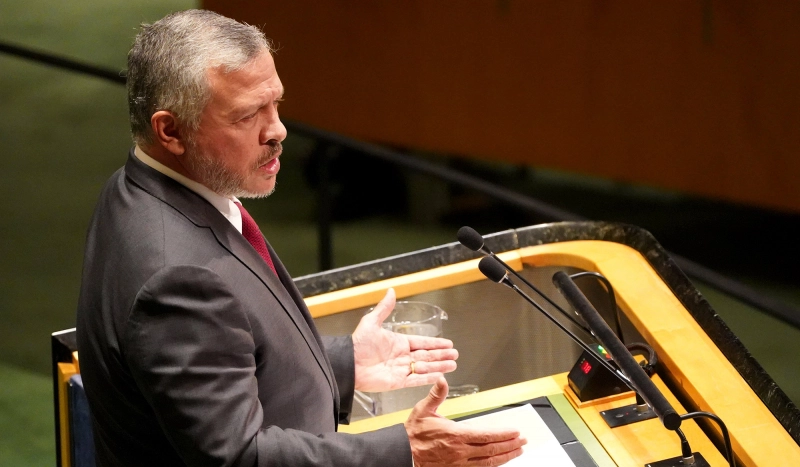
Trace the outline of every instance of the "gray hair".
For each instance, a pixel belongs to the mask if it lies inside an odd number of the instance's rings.
[[[223,67],[225,74],[240,69],[264,51],[271,53],[275,50],[261,30],[253,26],[238,22],[207,10],[188,10],[170,14],[152,24],[143,24],[128,55],[127,87],[132,137],[137,144],[146,145],[155,142],[150,120],[153,114],[160,110],[167,110],[175,114],[179,122],[192,133],[198,128],[202,111],[210,99],[207,71],[212,68]]]

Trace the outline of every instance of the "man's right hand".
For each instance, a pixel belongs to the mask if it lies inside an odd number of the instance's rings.
[[[438,415],[435,411],[446,398],[448,391],[448,386],[445,378],[441,377],[432,388],[428,396],[415,405],[405,425],[409,438],[415,467],[454,466],[499,466],[522,454],[522,447],[528,441],[521,437],[519,431],[514,429],[500,429],[490,430],[462,425]]]

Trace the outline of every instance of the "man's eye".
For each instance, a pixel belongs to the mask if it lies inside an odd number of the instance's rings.
[[[275,107],[278,108],[281,102],[285,101],[284,100],[283,98],[279,98],[274,101],[275,103]]]
[[[249,120],[253,118],[257,115],[257,112],[246,116],[241,119],[243,120]]]

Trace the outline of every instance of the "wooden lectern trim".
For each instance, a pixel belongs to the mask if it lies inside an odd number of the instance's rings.
[[[305,298],[305,302],[314,318],[325,316],[341,312],[375,305],[385,295],[387,288],[394,288],[398,299],[423,293],[478,281],[486,279],[478,269],[478,259],[468,261],[445,266],[357,286],[328,293]],[[498,255],[501,259],[515,269],[520,270],[522,266],[519,255],[516,250]]]

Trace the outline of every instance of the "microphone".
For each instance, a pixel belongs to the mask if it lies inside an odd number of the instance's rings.
[[[487,248],[485,246],[484,238],[476,231],[470,227],[464,226],[457,231],[457,240],[463,245],[473,251],[480,251],[488,255],[493,255],[493,253]]]
[[[551,321],[555,324],[585,351],[592,355],[596,355],[595,351],[561,323],[540,305],[533,300],[511,281],[505,266],[496,258],[492,256],[486,256],[480,260],[478,267],[481,272],[490,280],[507,286],[511,288],[542,313]],[[625,375],[604,358],[597,358],[597,361],[613,374],[630,389],[636,393],[636,390]]]
[[[481,252],[495,259],[502,267],[524,283],[575,325],[584,331],[587,335],[591,335],[591,331],[563,309],[531,283],[504,262],[494,253],[490,249],[485,246],[484,238],[475,230],[468,226],[462,226],[457,233],[457,240],[464,246],[473,251]],[[543,312],[546,313],[538,304],[534,305]],[[499,274],[500,269],[496,270]],[[500,282],[496,279],[495,282]]]
[[[664,460],[671,465],[679,465],[674,463],[708,465],[701,454],[692,452],[688,441],[680,428],[682,420],[702,416],[714,419],[721,427],[726,447],[726,456],[731,466],[735,467],[730,440],[725,426],[719,418],[712,414],[704,412],[693,413],[682,416],[678,415],[625,346],[614,333],[569,276],[560,270],[553,276],[553,282],[569,302],[588,323],[593,334],[608,350],[619,369],[604,359],[596,360],[635,393],[637,412],[642,401],[652,407],[650,414],[657,414],[665,428],[676,432],[681,441],[681,457]],[[593,355],[593,350],[514,284],[508,276],[508,271],[500,260],[492,256],[486,256],[479,261],[479,269],[488,279],[510,287],[554,323],[588,353]]]
[[[642,397],[658,416],[665,427],[670,430],[676,430],[680,427],[682,418],[675,411],[670,404],[624,345],[606,323],[597,311],[569,276],[560,270],[553,277],[553,283],[589,326],[593,334],[610,354],[615,362],[626,376],[626,380],[630,382],[634,391]]]

